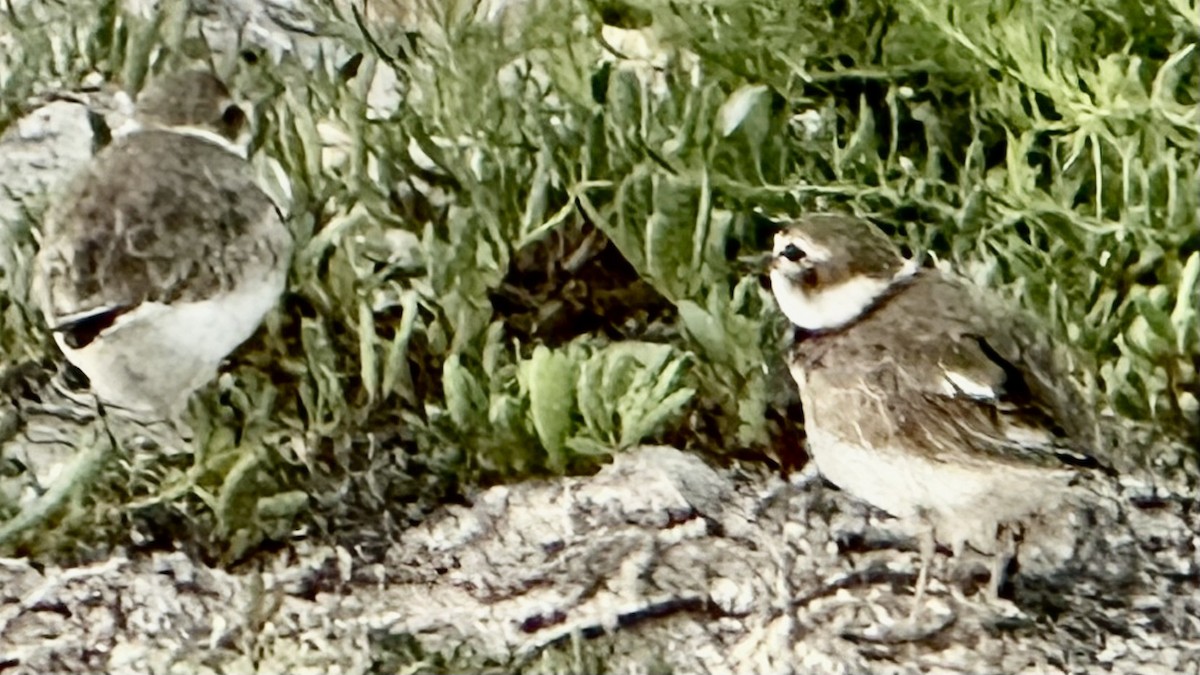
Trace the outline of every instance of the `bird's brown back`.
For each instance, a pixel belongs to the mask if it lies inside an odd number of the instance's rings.
[[[246,263],[262,256],[275,256],[286,250],[278,215],[271,200],[256,186],[245,160],[202,138],[162,131],[142,131],[110,145],[71,186],[61,204],[48,215],[43,241],[49,261],[46,283],[56,312],[61,316],[105,305],[135,305],[144,301],[168,302],[201,298],[228,288]]]
[[[1059,453],[1089,455],[1095,453],[1094,412],[1079,391],[1048,334],[1019,312],[1000,312],[967,287],[925,269],[896,289],[856,322],[836,332],[810,336],[798,342],[792,356],[806,369],[814,397],[827,390],[831,396],[860,397],[857,403],[875,405],[875,414],[887,417],[873,426],[882,434],[900,436],[922,453],[932,455],[950,453],[1020,464],[1060,464]],[[1014,424],[1043,428],[1052,435],[1057,451],[1016,447],[1005,438],[1005,429]],[[973,380],[997,388],[997,400],[946,393],[945,370],[962,371]],[[847,399],[841,405],[831,402],[820,406],[826,416],[855,415],[853,402]],[[845,387],[852,382],[862,382],[864,391],[855,393]],[[885,402],[882,412],[876,405]]]

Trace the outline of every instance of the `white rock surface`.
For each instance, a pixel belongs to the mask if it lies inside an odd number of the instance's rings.
[[[650,662],[687,673],[1100,673],[1195,672],[1200,665],[1200,626],[1197,621],[1197,526],[1179,503],[1131,512],[1141,540],[1140,563],[1116,557],[1082,566],[1070,579],[1028,580],[1017,593],[1024,610],[1007,601],[988,601],[984,591],[946,583],[949,561],[939,554],[918,629],[908,623],[917,558],[911,540],[894,521],[877,516],[807,474],[792,484],[754,470],[709,468],[700,459],[670,448],[644,447],[619,456],[596,476],[495,487],[480,494],[471,506],[450,506],[401,536],[383,555],[370,560],[349,549],[305,545],[243,563],[238,573],[206,567],[177,552],[113,559],[73,569],[39,568],[21,560],[0,561],[0,655],[8,673],[69,672],[306,672],[363,673],[384,662],[399,670],[419,657],[453,672],[476,672],[489,663],[504,670],[560,670],[585,654],[607,672],[644,672]]]
[[[44,198],[68,175],[89,160],[92,154],[93,134],[88,118],[89,108],[82,102],[58,99],[40,107],[11,126],[0,138],[0,185],[5,186],[0,192],[0,222],[7,226],[0,226],[0,250],[5,248],[3,236],[22,219],[23,210],[30,201]]]

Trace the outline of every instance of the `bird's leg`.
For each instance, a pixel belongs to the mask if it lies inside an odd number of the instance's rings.
[[[166,455],[177,455],[189,450],[195,435],[184,419],[185,410],[150,410],[126,408],[102,402],[97,398],[97,403],[104,412],[107,428],[121,440],[124,446],[132,450],[145,451],[152,451]]]
[[[143,443],[156,447],[157,451],[169,455],[177,455],[191,450],[195,434],[191,426],[186,420],[187,410],[182,407],[176,407],[162,413],[155,418],[137,419],[137,439]]]
[[[1013,527],[1009,525],[1001,525],[998,535],[1000,544],[997,553],[993,556],[991,574],[988,585],[988,597],[992,600],[999,599],[1001,590],[1006,579],[1007,572],[1011,562],[1016,556],[1017,543]]]
[[[928,584],[929,571],[936,553],[936,537],[932,523],[926,523],[926,527],[922,528],[919,544],[920,565],[918,573],[914,595],[914,604],[910,618],[911,622],[916,625],[923,607],[924,597]]]
[[[937,548],[936,531],[932,521],[922,513],[920,531],[917,535],[920,560],[914,592],[912,608],[907,618],[891,621],[887,627],[877,626],[861,636],[867,640],[894,644],[926,640],[930,637],[941,632],[955,621],[956,615],[950,607],[941,602],[927,603],[925,595],[927,590]]]
[[[188,412],[186,407],[180,407],[172,411],[167,421],[171,429],[184,447],[189,446],[194,439],[195,433],[192,427],[185,418]]]

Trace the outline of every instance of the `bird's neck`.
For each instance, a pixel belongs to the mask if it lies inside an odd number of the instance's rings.
[[[889,284],[865,304],[860,311],[847,321],[831,326],[816,328],[810,328],[793,324],[793,340],[797,343],[815,340],[828,335],[840,333],[877,312],[912,283],[920,273],[919,268],[906,269],[895,276]]]

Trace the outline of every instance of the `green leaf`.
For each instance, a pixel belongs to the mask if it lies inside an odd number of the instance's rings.
[[[261,447],[238,447],[238,459],[225,474],[214,509],[224,533],[229,533],[246,527],[253,523],[256,511],[258,480],[264,459]]]
[[[843,172],[861,161],[869,166],[875,163],[873,155],[880,140],[876,131],[874,114],[865,96],[861,96],[859,101],[858,114],[858,123],[851,137],[844,148],[835,148],[835,155],[838,168]]]
[[[140,91],[148,73],[151,55],[158,41],[160,28],[166,16],[166,12],[155,12],[150,21],[133,21],[132,34],[126,45],[126,50],[122,57],[122,79],[130,91]]]
[[[600,457],[611,455],[614,449],[612,445],[601,442],[588,437],[576,436],[567,440],[566,445],[572,451],[580,455]]]
[[[367,392],[368,404],[373,404],[378,396],[380,384],[380,375],[376,348],[378,341],[373,313],[370,306],[366,300],[360,300],[358,304],[358,320],[359,372],[364,388]]]
[[[1152,338],[1156,351],[1151,353],[1166,354],[1171,350],[1167,343],[1174,342],[1174,330],[1170,315],[1167,310],[1172,300],[1169,289],[1159,285],[1131,294],[1137,313],[1131,328],[1138,326],[1137,331],[1146,335],[1140,337],[1139,346],[1148,346]]]
[[[385,394],[393,392],[399,393],[405,400],[413,404],[417,403],[411,370],[408,360],[408,349],[416,322],[418,299],[417,293],[413,291],[405,291],[401,297],[402,314],[400,324],[393,339],[389,343],[383,372],[381,389]]]
[[[474,428],[487,417],[482,413],[487,409],[487,397],[482,388],[474,377],[461,362],[459,354],[453,354],[447,358],[443,368],[443,384],[446,400],[447,409],[453,422],[462,430],[469,430]]]
[[[256,506],[258,517],[274,519],[283,518],[290,518],[300,514],[309,506],[310,496],[303,491],[293,490],[272,495],[258,499]]]
[[[507,349],[504,343],[505,324],[501,321],[496,321],[489,325],[485,335],[485,342],[482,352],[483,369],[486,376],[491,379],[497,378],[507,355]]]
[[[746,446],[762,446],[770,442],[766,414],[770,399],[765,376],[758,370],[752,374],[737,398],[737,410],[740,423],[738,427],[737,436],[739,443]]]
[[[674,239],[677,239],[678,223],[662,213],[655,213],[650,215],[646,223],[646,266],[644,274],[652,281],[656,289],[672,300],[680,296],[686,289],[680,287],[676,254],[680,251]]]
[[[597,356],[603,360],[604,366],[601,382],[601,390],[605,398],[605,404],[607,408],[614,411],[618,410],[618,404],[622,397],[629,389],[638,367],[638,360],[631,352],[631,346],[619,344],[613,348],[605,350]]]
[[[561,471],[565,468],[566,458],[563,451],[573,426],[572,416],[575,406],[574,386],[577,376],[577,366],[564,351],[553,351],[544,346],[539,346],[533,350],[530,360],[521,362],[519,371],[523,389],[528,391],[530,402],[530,416],[539,439],[549,456],[549,464],[552,470]]]
[[[1177,352],[1181,354],[1188,353],[1200,339],[1200,318],[1198,314],[1200,310],[1200,251],[1189,256],[1182,272],[1173,309],[1169,319],[1175,335]]]
[[[685,354],[675,358],[659,373],[656,381],[649,395],[650,400],[658,401],[664,399],[673,388],[677,386],[679,380],[683,377],[685,368],[691,361],[690,354]]]
[[[721,106],[717,113],[717,125],[722,136],[728,137],[740,128],[746,127],[748,135],[756,138],[766,133],[765,115],[769,112],[772,91],[765,85],[757,84],[755,85],[744,85],[732,93]]]
[[[623,421],[620,442],[621,447],[630,447],[649,437],[661,429],[669,419],[677,415],[692,399],[696,392],[691,388],[682,388],[653,403],[651,407],[640,412],[627,421]]]
[[[309,423],[315,431],[322,434],[332,432],[340,421],[348,416],[348,404],[345,397],[345,389],[336,359],[337,350],[333,345],[324,322],[320,320],[304,317],[301,322],[301,340],[308,366],[308,383],[312,387],[307,395],[302,391]]]
[[[615,443],[615,436],[614,411],[608,406],[602,384],[606,362],[603,355],[595,355],[584,361],[580,368],[576,389],[578,400],[578,406],[588,431],[593,437]]]
[[[715,318],[699,305],[689,300],[685,300],[678,303],[677,308],[684,325],[687,334],[699,344],[703,352],[714,361],[721,363],[727,363],[731,361],[727,337],[723,328]]]

